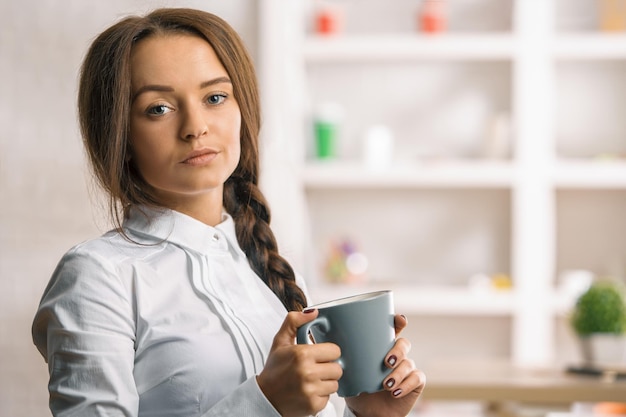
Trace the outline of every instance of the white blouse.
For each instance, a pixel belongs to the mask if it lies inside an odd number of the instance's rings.
[[[236,239],[234,221],[227,213],[219,225],[211,227],[179,212],[167,210],[163,212],[149,211],[150,218],[135,210],[123,225],[133,243],[114,231],[74,247],[63,256],[44,293],[33,323],[33,340],[49,366],[50,407],[54,416],[205,416],[240,416],[275,417],[279,415],[258,387],[255,376],[262,370],[274,337],[286,315],[286,310],[278,298],[252,270]],[[336,416],[331,402],[318,416]],[[345,415],[352,416],[346,406]]]

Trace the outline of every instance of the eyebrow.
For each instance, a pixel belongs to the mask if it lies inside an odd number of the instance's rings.
[[[132,96],[131,102],[134,102],[137,97],[142,94],[146,92],[152,91],[161,92],[173,92],[175,88],[165,85],[151,84],[140,87]],[[220,77],[203,82],[199,85],[199,89],[203,89],[210,86],[217,84],[227,83],[232,84],[231,80],[227,77],[223,76],[225,77]]]

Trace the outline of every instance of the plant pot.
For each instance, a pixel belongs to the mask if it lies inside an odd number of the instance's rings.
[[[586,364],[596,367],[613,367],[626,365],[626,335],[618,335],[606,333],[597,333],[588,336],[580,337],[580,342],[583,359]]]

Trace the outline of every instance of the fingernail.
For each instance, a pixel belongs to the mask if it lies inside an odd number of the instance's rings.
[[[399,396],[402,392],[402,390],[400,389],[395,389],[397,390],[393,391],[392,395],[395,397]]]
[[[390,378],[385,384],[388,388],[390,388],[395,384],[395,380],[394,378]]]
[[[388,363],[390,366],[394,366],[397,361],[397,357],[395,355],[391,355],[388,359]]]
[[[401,317],[406,321],[408,321],[407,317],[405,315],[401,314]]]
[[[315,308],[307,308],[303,310],[303,314],[304,313],[306,314],[311,313],[315,311]]]

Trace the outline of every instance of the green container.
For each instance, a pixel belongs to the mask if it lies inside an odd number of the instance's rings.
[[[327,122],[317,121],[315,124],[316,152],[316,156],[321,159],[326,159],[336,157],[337,128],[337,124]]]

